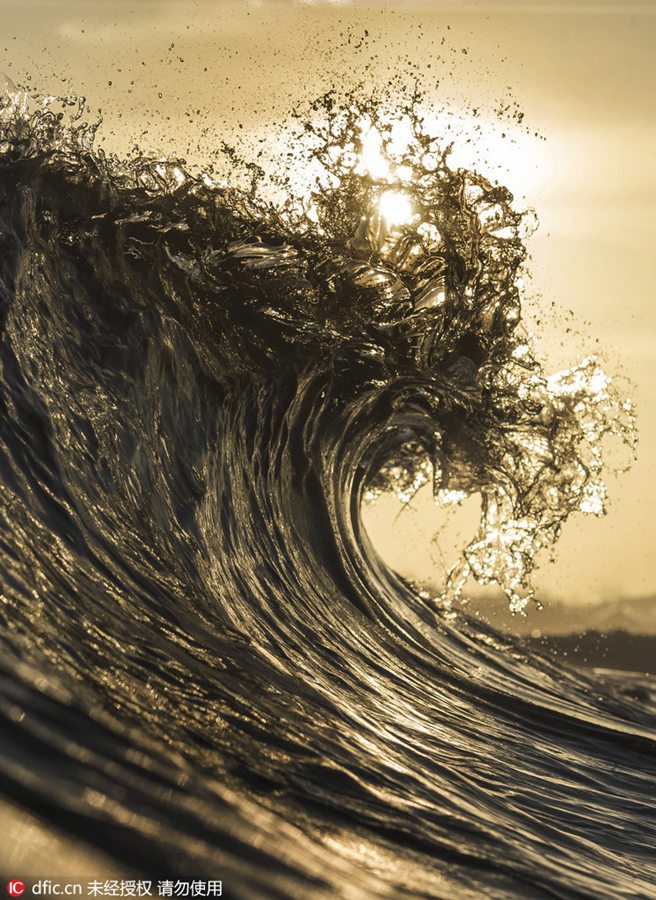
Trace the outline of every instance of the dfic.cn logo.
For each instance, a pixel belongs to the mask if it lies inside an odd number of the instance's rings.
[[[23,881],[15,879],[8,882],[7,887],[7,891],[9,895],[15,897],[19,897],[23,895],[25,890],[25,885]]]

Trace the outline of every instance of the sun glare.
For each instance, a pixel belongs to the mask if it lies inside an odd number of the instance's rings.
[[[410,201],[406,195],[398,191],[389,190],[383,193],[379,201],[379,210],[381,215],[388,225],[393,226],[408,224],[413,219],[413,211]]]

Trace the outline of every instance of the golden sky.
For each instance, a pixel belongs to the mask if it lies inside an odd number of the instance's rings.
[[[203,165],[220,139],[231,141],[235,133],[266,135],[264,125],[336,84],[380,83],[394,72],[412,73],[415,64],[431,103],[447,105],[466,127],[470,110],[477,106],[486,125],[471,158],[481,170],[505,182],[523,202],[536,208],[541,225],[529,244],[532,255],[526,318],[551,369],[561,368],[592,352],[600,353],[608,371],[632,380],[639,413],[640,456],[631,473],[611,482],[610,515],[603,521],[581,515],[567,523],[554,565],[544,566],[538,580],[540,589],[572,601],[656,592],[653,514],[656,507],[656,473],[652,448],[656,443],[654,258],[656,194],[656,2],[430,2],[372,4],[334,0],[244,0],[67,2],[63,0],[1,2],[0,71],[43,94],[74,90],[103,112],[105,145],[125,151],[136,143],[148,151],[180,154]],[[396,510],[385,505],[368,520],[373,538],[385,555],[406,574],[429,579],[435,576],[440,557],[431,541],[438,519],[430,498],[422,498],[395,523]],[[493,112],[502,103],[516,102],[525,114],[523,129],[502,127]],[[465,162],[473,151],[455,143]],[[464,531],[472,524],[464,512]]]

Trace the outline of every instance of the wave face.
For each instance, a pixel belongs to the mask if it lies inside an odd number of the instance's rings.
[[[314,194],[314,216],[303,220],[171,164],[141,158],[122,164],[93,149],[92,128],[63,122],[50,108],[29,114],[19,96],[6,93],[0,118],[0,501],[2,556],[0,692],[2,789],[8,797],[146,874],[222,878],[230,896],[656,897],[655,706],[648,682],[638,691],[619,678],[605,683],[545,658],[415,590],[384,567],[361,528],[360,505],[382,488],[410,489],[433,476],[437,495],[477,491],[484,497],[481,531],[456,568],[448,593],[467,575],[499,583],[517,605],[535,550],[555,537],[568,512],[603,502],[597,441],[608,428],[623,431],[629,410],[593,361],[546,379],[520,334],[517,274],[525,254],[509,193],[470,173],[449,170],[446,156],[425,157],[408,190],[422,223],[388,230],[367,205],[379,186],[352,166],[333,188]]]

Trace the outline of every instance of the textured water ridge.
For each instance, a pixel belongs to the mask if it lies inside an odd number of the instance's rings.
[[[461,614],[448,615],[383,568],[360,528],[361,500],[386,486],[409,490],[430,473],[439,492],[480,490],[486,500],[480,535],[454,573],[452,589],[466,572],[501,584],[518,604],[535,549],[554,537],[569,511],[604,502],[596,440],[604,429],[627,430],[626,408],[592,359],[552,380],[543,375],[520,333],[517,270],[525,255],[510,195],[471,173],[451,172],[444,157],[413,157],[416,176],[408,193],[418,216],[403,228],[385,228],[370,205],[381,185],[354,167],[317,196],[308,219],[184,172],[175,164],[143,159],[122,165],[94,151],[89,128],[66,129],[54,113],[28,114],[15,95],[4,97],[0,139],[0,492],[1,540],[0,777],[4,794],[145,873],[222,877],[229,896],[656,897],[655,708],[648,686],[631,693],[620,679],[603,684],[533,654]]]

